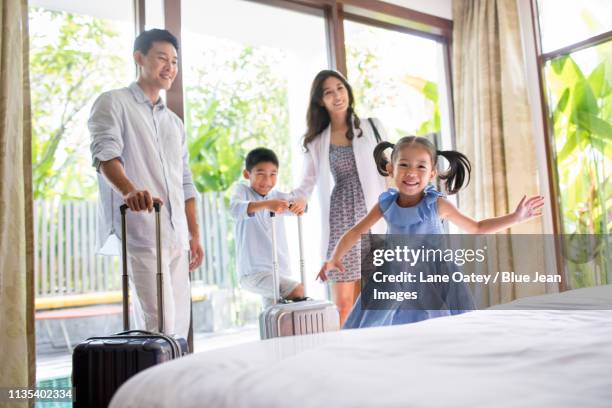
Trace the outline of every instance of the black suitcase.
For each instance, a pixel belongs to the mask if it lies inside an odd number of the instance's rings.
[[[188,347],[185,339],[163,334],[163,277],[161,271],[160,205],[155,202],[157,259],[157,288],[159,333],[136,330],[129,330],[126,225],[125,215],[127,208],[126,204],[121,206],[122,228],[122,262],[123,266],[122,279],[124,332],[109,336],[89,338],[75,347],[73,354],[73,364],[72,381],[74,389],[73,407],[107,407],[118,388],[132,376],[150,367],[182,356],[188,353]]]

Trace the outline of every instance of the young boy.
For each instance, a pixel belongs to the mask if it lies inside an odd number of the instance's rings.
[[[280,215],[287,210],[300,215],[300,210],[290,205],[291,195],[275,191],[279,162],[275,152],[266,148],[256,148],[247,154],[243,175],[250,183],[237,183],[232,196],[230,206],[231,212],[236,222],[235,235],[238,276],[242,287],[263,297],[264,307],[271,305],[273,301],[272,269],[273,261],[272,234],[270,212]],[[280,295],[286,299],[303,298],[305,289],[302,284],[289,278],[290,272],[287,242],[283,219],[276,221],[276,238],[279,269]]]

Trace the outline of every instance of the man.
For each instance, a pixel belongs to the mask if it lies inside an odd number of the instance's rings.
[[[164,276],[164,332],[186,337],[188,333],[190,317],[190,297],[189,272],[200,266],[203,256],[196,216],[195,190],[190,172],[184,127],[178,116],[168,109],[160,96],[160,90],[169,90],[177,74],[177,39],[166,30],[153,29],[139,34],[134,43],[134,59],[139,68],[138,80],[128,87],[103,93],[93,105],[88,124],[92,139],[91,148],[93,163],[97,170],[100,195],[99,230],[99,247],[102,254],[116,253],[121,232],[119,206],[124,203],[130,208],[127,213],[128,272],[130,277],[137,327],[157,331],[157,318],[155,222],[152,212],[154,200],[161,203],[162,272]]]

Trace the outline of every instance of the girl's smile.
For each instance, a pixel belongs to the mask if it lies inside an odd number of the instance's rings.
[[[400,204],[418,203],[422,196],[424,190],[436,174],[429,151],[425,148],[418,145],[410,145],[401,149],[389,173],[393,178],[400,193]]]

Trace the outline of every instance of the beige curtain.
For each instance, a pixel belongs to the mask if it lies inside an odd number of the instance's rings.
[[[453,78],[457,149],[469,157],[473,165],[472,179],[468,187],[459,196],[459,204],[462,211],[471,216],[480,219],[504,215],[514,210],[524,194],[531,195],[539,194],[535,146],[527,94],[525,73],[516,0],[453,0]],[[488,260],[488,271],[544,271],[543,250],[535,254],[518,253],[518,237],[508,237],[505,241],[500,238],[497,258]],[[488,286],[483,301],[485,305],[505,303],[518,297],[546,293],[546,285],[498,285]],[[540,219],[514,226],[510,232],[514,234],[542,234],[542,227]]]
[[[35,382],[34,285],[31,174],[31,138],[28,39],[27,0],[2,0],[0,10],[0,334],[0,348],[2,356],[0,367],[0,387],[33,387]]]

